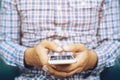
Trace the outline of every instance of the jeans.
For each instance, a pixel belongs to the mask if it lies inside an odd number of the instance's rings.
[[[6,64],[5,63],[1,58],[0,61],[0,80],[14,80],[15,75],[16,76],[19,76],[20,73],[19,68],[11,66],[9,66]]]
[[[120,57],[116,60],[116,64],[112,67],[105,69],[101,74],[101,80],[120,80]]]

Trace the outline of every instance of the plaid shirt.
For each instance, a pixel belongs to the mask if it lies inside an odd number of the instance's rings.
[[[119,43],[120,37],[120,21],[119,17],[118,0],[2,0],[2,7],[0,11],[0,55],[4,60],[7,64],[20,67],[22,74],[18,77],[16,77],[16,79],[25,80],[52,80],[57,79],[52,76],[48,75],[43,71],[36,68],[28,69],[27,70],[24,66],[24,53],[27,47],[33,47],[44,39],[52,41],[55,39],[60,39],[61,44],[77,43],[78,44],[80,43],[85,44],[88,49],[94,51],[98,56],[98,63],[95,69],[93,70],[84,71],[84,72],[65,78],[67,80],[99,80],[99,74],[104,68],[109,67],[114,65],[116,59],[120,52],[120,41]]]

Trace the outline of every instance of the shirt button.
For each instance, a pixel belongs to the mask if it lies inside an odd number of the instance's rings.
[[[82,6],[85,6],[85,3],[87,2],[83,1],[81,3]]]
[[[57,44],[61,47],[62,47],[62,45],[59,39],[56,39],[52,41]]]
[[[62,30],[62,28],[60,27],[56,27],[56,32],[61,32]]]
[[[60,44],[60,41],[57,39],[53,40],[53,42],[57,43],[55,44]]]
[[[61,6],[57,6],[57,10],[61,10]]]

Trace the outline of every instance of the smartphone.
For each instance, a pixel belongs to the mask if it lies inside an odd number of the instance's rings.
[[[49,58],[48,63],[51,64],[57,65],[68,64],[72,64],[76,62],[76,59],[71,55],[53,55],[49,56]]]

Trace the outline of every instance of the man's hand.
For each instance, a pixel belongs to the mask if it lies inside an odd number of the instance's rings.
[[[71,52],[75,53],[74,54],[74,56],[77,61],[76,63],[68,65],[56,65],[56,68],[52,68],[49,66],[44,66],[45,68],[49,68],[47,69],[49,73],[50,74],[56,77],[65,77],[73,75],[77,73],[79,73],[86,70],[94,68],[97,62],[97,56],[94,52],[90,51],[82,44],[71,44],[63,47],[64,51]]]
[[[51,42],[45,40],[43,41],[33,48],[28,48],[25,53],[25,62],[27,65],[36,67],[41,69],[43,65],[44,65],[48,64],[48,54],[50,50],[56,51],[57,52],[61,52],[62,50],[63,49],[57,46],[59,45],[55,44],[57,43]]]

